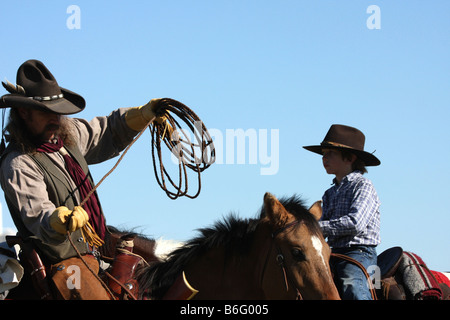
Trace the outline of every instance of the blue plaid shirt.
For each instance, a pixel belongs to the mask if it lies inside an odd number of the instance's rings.
[[[327,242],[331,247],[336,248],[350,247],[356,245],[378,245],[380,242],[380,214],[379,210],[380,202],[373,185],[370,180],[363,177],[362,173],[358,171],[354,171],[343,178],[339,185],[333,179],[334,185],[326,191],[322,199],[323,203],[323,214],[319,222],[323,232],[324,236],[328,238]]]

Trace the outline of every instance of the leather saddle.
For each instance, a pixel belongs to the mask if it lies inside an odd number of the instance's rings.
[[[407,296],[405,288],[403,284],[403,277],[402,270],[398,269],[401,266],[404,255],[404,250],[400,247],[393,247],[386,250],[379,255],[377,259],[377,264],[380,269],[381,281],[381,289],[377,291],[377,296],[381,297],[385,300],[407,300]],[[450,300],[450,287],[443,283],[439,283],[439,287],[442,292],[442,300]]]
[[[380,269],[381,279],[386,279],[384,278],[392,277],[395,273],[401,261],[403,250],[401,247],[392,247],[382,252],[377,258],[377,264]]]
[[[403,252],[403,248],[396,246],[398,247],[392,247],[382,252],[377,258],[377,264],[380,269],[381,283],[381,287],[378,291],[377,296],[385,300],[406,300],[406,294],[404,289],[401,283],[397,280],[396,276],[396,272],[402,260]]]

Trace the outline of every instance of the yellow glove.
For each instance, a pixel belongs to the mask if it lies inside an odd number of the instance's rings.
[[[140,131],[145,128],[145,127],[150,121],[154,119],[156,115],[155,115],[154,111],[156,107],[161,99],[152,99],[150,102],[143,106],[131,108],[125,113],[125,119],[128,126],[132,129],[136,131]]]
[[[158,104],[162,99],[152,99],[150,102],[143,106],[131,108],[125,113],[125,119],[128,126],[132,129],[136,131],[141,131],[147,126],[150,121],[153,121],[164,127],[164,129],[161,134],[162,139],[164,139],[165,135],[170,139],[171,139],[174,129],[170,123],[165,115],[156,116],[155,112]]]
[[[57,232],[61,234],[66,234],[67,231],[73,232],[78,229],[83,227],[87,223],[89,219],[88,215],[84,209],[80,206],[76,206],[73,210],[71,210],[64,206],[62,206],[55,209],[55,211],[51,214],[49,222],[51,227]]]

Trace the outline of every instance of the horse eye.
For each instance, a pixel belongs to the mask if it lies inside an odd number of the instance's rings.
[[[294,259],[298,261],[305,261],[306,259],[305,255],[304,254],[301,250],[297,248],[293,248],[291,251],[291,254]]]

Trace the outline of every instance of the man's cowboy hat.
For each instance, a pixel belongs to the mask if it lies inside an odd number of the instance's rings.
[[[17,74],[17,85],[15,86],[7,81],[7,83],[2,82],[3,86],[11,93],[2,96],[0,99],[0,108],[15,107],[20,107],[45,110],[64,115],[74,114],[83,110],[85,106],[85,101],[83,97],[67,89],[60,87],[54,77],[41,61],[35,60],[28,60],[19,67]]]
[[[330,128],[324,139],[320,145],[308,146],[304,146],[305,149],[319,154],[323,154],[323,149],[336,149],[345,150],[354,154],[363,161],[366,166],[376,166],[380,165],[380,160],[371,153],[364,151],[365,137],[361,131],[352,127],[343,125],[333,124]]]

